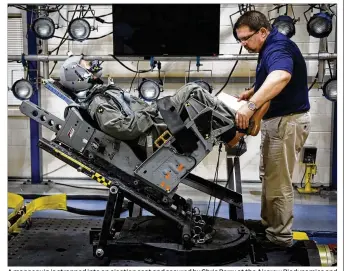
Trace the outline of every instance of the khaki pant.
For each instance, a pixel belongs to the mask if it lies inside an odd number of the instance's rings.
[[[311,117],[309,112],[268,119],[262,121],[261,133],[262,137],[261,146],[260,173],[260,178],[262,182],[262,199],[261,214],[262,224],[267,226],[266,233],[266,237],[271,241],[277,244],[285,246],[291,246],[293,240],[292,236],[293,210],[293,203],[294,199],[293,194],[292,177],[295,163],[302,148],[309,134]]]

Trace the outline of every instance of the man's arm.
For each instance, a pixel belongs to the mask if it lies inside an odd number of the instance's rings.
[[[239,95],[238,100],[238,102],[242,100],[248,100],[253,96],[254,92],[254,87],[253,87],[249,89],[247,89]]]
[[[250,99],[255,104],[258,109],[264,104],[269,101],[281,92],[291,79],[291,75],[289,72],[282,70],[273,70],[268,76],[261,87],[258,90]],[[249,125],[249,121],[252,116],[255,113],[249,109],[247,105],[243,105],[236,114],[235,119],[236,117],[236,122],[237,126],[241,129],[246,129]]]
[[[291,78],[291,74],[289,72],[282,70],[275,70],[270,73],[267,77],[263,84],[258,90],[251,98],[250,101],[254,103],[258,109],[259,108],[266,102],[269,101],[279,94],[285,87],[287,85]]]

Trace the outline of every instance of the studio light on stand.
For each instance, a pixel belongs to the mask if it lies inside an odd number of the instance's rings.
[[[290,5],[293,16],[294,17],[288,16],[288,10],[289,4],[284,4],[286,5],[277,5],[272,9],[268,11],[269,22],[270,21],[275,20],[272,24],[278,31],[279,32],[290,38],[295,35],[296,31],[295,26],[296,22],[300,20],[298,19],[297,18],[296,20],[292,4]],[[281,8],[282,8],[285,7],[285,11],[284,15],[279,15],[278,17],[274,18],[270,18],[270,12],[276,10],[277,10],[278,15],[279,13]]]
[[[329,13],[325,12],[321,12],[323,13],[318,13],[313,15],[310,19],[307,24],[307,30],[309,34],[313,37],[318,38],[324,38],[329,36],[332,31],[332,17]]]
[[[11,89],[12,92],[15,97],[20,100],[29,100],[33,94],[34,93],[33,88],[33,87],[29,81],[24,79],[19,79],[21,80],[17,80],[13,85]]]
[[[234,29],[234,25],[232,17],[236,16],[237,17],[238,17],[249,11],[251,11],[255,10],[255,6],[252,4],[238,4],[238,11],[237,11],[229,16],[231,23],[233,29]]]
[[[280,15],[282,16],[277,17],[273,23],[273,26],[277,28],[278,32],[279,32],[290,38],[295,35],[295,20],[293,20],[290,16],[284,15]]]
[[[87,39],[89,36],[91,31],[91,27],[89,23],[84,19],[80,18],[76,18],[71,21],[68,26],[68,32],[70,36],[73,40],[79,41],[83,41]]]
[[[40,17],[35,20],[32,25],[32,29],[37,37],[41,39],[45,40],[49,39],[53,37],[55,32],[55,26],[54,22],[51,18],[44,16],[42,17]]]
[[[332,19],[335,15],[331,8],[334,5],[321,4],[323,5],[317,4],[311,4],[309,9],[308,9],[304,12],[304,16],[307,22],[307,30],[310,36],[317,38],[325,38],[329,36],[332,31]],[[320,12],[313,14],[309,20],[306,15],[310,10],[312,14],[313,13],[313,9],[318,9]]]
[[[144,78],[140,84],[138,88],[139,93],[140,97],[141,98],[145,100],[150,102],[155,101],[157,100],[160,94],[161,90],[160,86],[156,81]]]
[[[325,83],[322,89],[323,89],[323,96],[327,99],[333,102],[336,102],[337,100],[337,79],[335,78],[331,78]]]

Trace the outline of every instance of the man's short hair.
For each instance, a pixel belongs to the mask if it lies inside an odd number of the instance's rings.
[[[271,31],[272,27],[267,18],[264,14],[258,11],[249,11],[240,16],[239,18],[234,25],[233,34],[237,41],[238,39],[236,31],[237,29],[243,26],[246,26],[250,28],[250,30],[254,31],[258,31],[259,29],[263,27],[270,31]]]

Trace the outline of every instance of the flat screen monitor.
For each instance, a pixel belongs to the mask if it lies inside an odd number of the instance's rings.
[[[147,57],[154,56],[215,56],[219,54],[220,16],[220,4],[112,4],[113,12],[113,36],[114,54],[118,56],[143,56]]]

